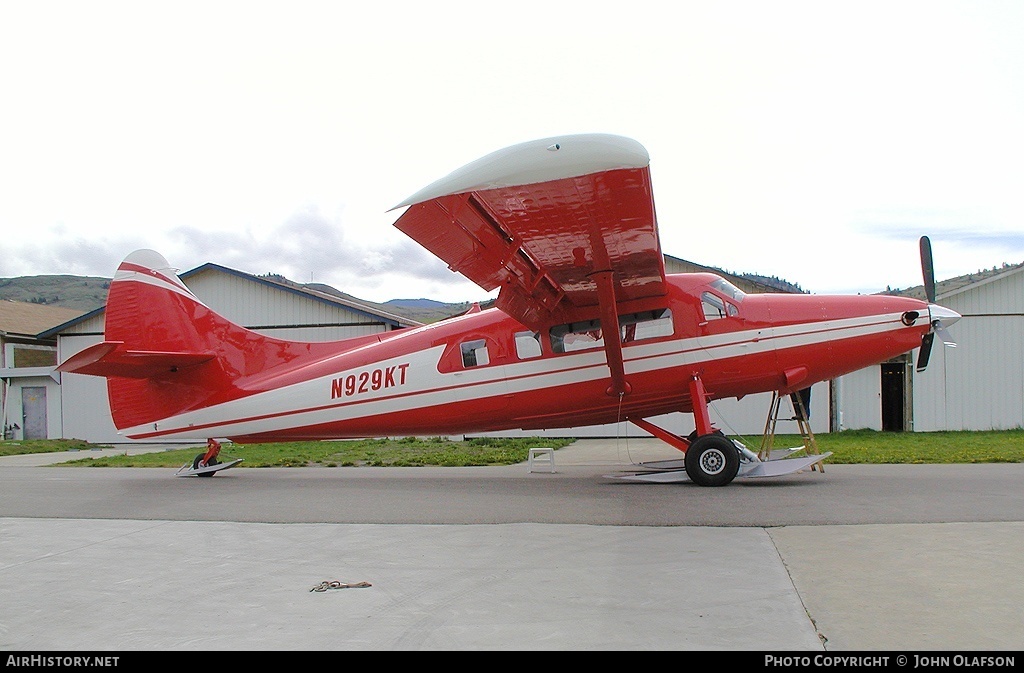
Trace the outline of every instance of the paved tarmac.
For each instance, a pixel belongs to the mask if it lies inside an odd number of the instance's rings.
[[[867,651],[891,654],[944,651],[1014,653],[1024,646],[1024,586],[1019,572],[1024,547],[1024,465],[834,466],[770,480],[739,480],[724,488],[626,482],[612,478],[645,463],[679,455],[654,439],[594,439],[556,450],[554,473],[529,470],[526,464],[495,468],[233,468],[208,479],[176,477],[173,469],[43,467],[83,456],[167,449],[159,446],[0,459],[0,652],[279,651],[634,651],[687,650],[817,653]]]

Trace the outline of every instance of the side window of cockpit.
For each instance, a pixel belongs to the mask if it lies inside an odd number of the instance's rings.
[[[701,298],[705,322],[727,317],[735,317],[739,315],[738,308],[732,303],[724,300],[712,293],[708,292],[704,292]]]
[[[489,363],[489,355],[485,339],[462,342],[461,347],[462,360],[464,367],[468,368],[485,365]]]
[[[524,360],[539,357],[542,353],[539,333],[528,331],[515,333],[515,342],[517,354],[519,358]]]
[[[715,320],[723,318],[727,316],[725,302],[715,295],[709,292],[704,292],[701,297],[701,301],[705,320]]]

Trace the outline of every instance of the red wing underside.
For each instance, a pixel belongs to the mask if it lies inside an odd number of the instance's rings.
[[[664,262],[658,237],[648,167],[623,168],[517,186],[483,189],[442,196],[411,205],[394,225],[486,291],[500,288],[497,307],[534,330],[551,324],[595,319],[622,302],[666,294]],[[613,303],[602,307],[601,293]]]

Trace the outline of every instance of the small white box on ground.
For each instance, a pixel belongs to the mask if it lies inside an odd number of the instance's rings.
[[[548,472],[555,473],[554,452],[553,448],[531,448],[529,451],[529,471],[534,473],[536,465],[548,465]]]

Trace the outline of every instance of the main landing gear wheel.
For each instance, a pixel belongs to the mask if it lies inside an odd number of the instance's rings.
[[[691,481],[701,486],[723,486],[728,484],[737,476],[740,460],[739,453],[732,441],[720,434],[709,434],[698,438],[687,448],[684,460],[686,474]]]
[[[200,463],[206,452],[197,455],[194,460],[192,466],[193,470],[197,470],[201,467]],[[195,476],[202,477],[211,477],[217,472],[207,472],[203,473],[199,473]],[[212,458],[206,466],[213,466],[219,464],[216,458]]]

